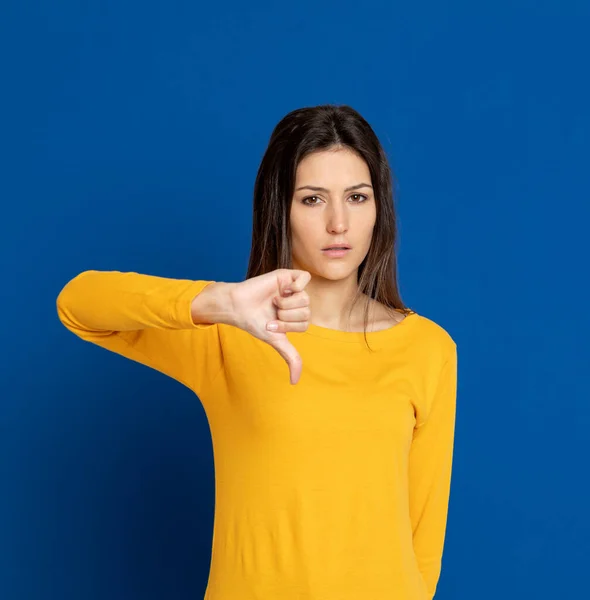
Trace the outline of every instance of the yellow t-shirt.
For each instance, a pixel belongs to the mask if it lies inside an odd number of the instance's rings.
[[[85,271],[68,282],[57,298],[58,315],[64,326],[81,338],[167,374],[195,392],[204,407],[211,431],[215,469],[215,513],[210,571],[205,600],[431,600],[440,575],[450,488],[456,406],[457,356],[455,342],[442,327],[415,312],[390,329],[366,333],[372,352],[368,351],[362,332],[347,332],[310,325],[307,331],[286,334],[303,359],[303,370],[298,385],[290,385],[287,364],[272,347],[237,327],[221,324],[193,324],[190,311],[192,299],[212,281],[181,280],[120,271]]]

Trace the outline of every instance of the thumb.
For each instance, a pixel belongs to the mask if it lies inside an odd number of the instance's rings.
[[[291,385],[297,384],[300,378],[302,370],[302,360],[296,349],[288,339],[285,333],[272,333],[271,338],[268,343],[277,351],[286,362],[289,368]]]

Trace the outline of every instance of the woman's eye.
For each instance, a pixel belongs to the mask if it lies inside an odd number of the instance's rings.
[[[311,205],[315,205],[317,203],[313,202],[307,202],[310,200],[314,199],[318,199],[318,197],[312,196],[313,197],[308,197],[302,200],[303,204]]]
[[[359,204],[364,202],[369,199],[366,195],[360,194],[354,194],[350,197],[353,198],[355,203],[359,203]],[[303,198],[302,203],[308,205],[315,205],[319,202],[313,202],[314,198],[315,199],[319,200],[319,198],[315,196]]]

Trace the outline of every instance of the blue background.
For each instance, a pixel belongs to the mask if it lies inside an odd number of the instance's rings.
[[[2,600],[201,599],[207,581],[213,520],[214,478],[210,433],[202,406],[190,391],[166,376],[79,341],[59,324],[54,301],[65,282],[84,269],[129,270],[170,277],[240,281],[245,275],[250,244],[252,190],[256,170],[273,127],[290,109],[325,103],[347,103],[365,115],[380,137],[399,180],[400,280],[405,303],[447,328],[459,346],[459,384],[455,458],[447,537],[437,600],[580,598],[586,595],[590,539],[588,474],[590,414],[588,284],[589,37],[590,5],[586,2],[320,2],[274,3],[92,2],[3,2],[0,22],[1,80],[1,217],[2,318],[0,430],[0,596]]]

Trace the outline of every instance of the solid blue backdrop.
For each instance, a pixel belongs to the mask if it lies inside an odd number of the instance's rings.
[[[587,566],[590,555],[588,464],[589,397],[588,238],[589,87],[587,70],[590,5],[586,2],[400,2],[194,3],[94,2],[4,3],[0,20],[1,80],[1,187],[2,335],[0,419],[0,596],[2,600],[201,599],[207,582],[213,521],[214,477],[210,430],[197,396],[166,376],[80,341],[59,324],[54,301],[65,282],[85,269],[129,270],[170,277],[240,281],[245,275],[250,244],[252,190],[256,170],[273,126],[291,109],[325,103],[351,104],[369,120],[382,141],[399,180],[400,282],[405,303],[447,328],[459,346],[459,382],[455,456],[447,536],[437,600],[579,598],[588,593]]]

